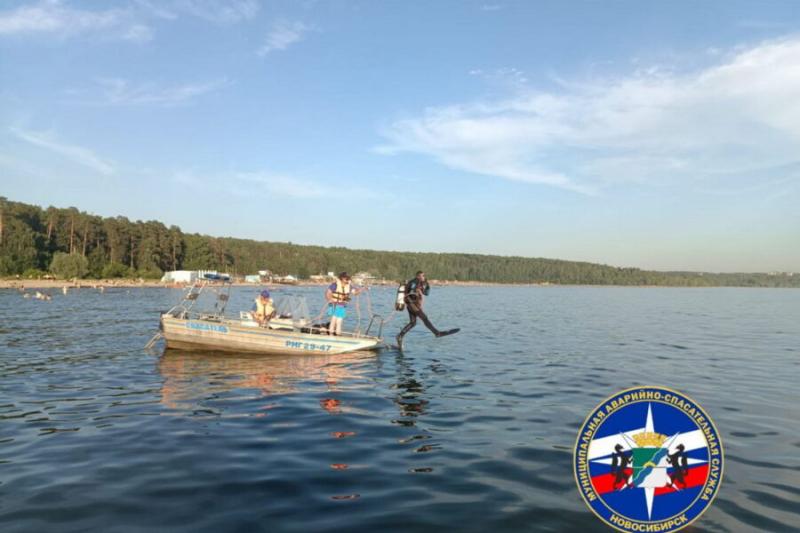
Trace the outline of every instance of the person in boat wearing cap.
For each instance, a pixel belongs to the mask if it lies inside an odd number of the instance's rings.
[[[271,299],[269,291],[265,289],[261,291],[255,300],[255,306],[254,317],[257,322],[262,326],[266,325],[269,320],[273,318],[276,314],[274,307],[273,300]]]
[[[405,286],[405,293],[404,302],[409,315],[409,322],[400,332],[396,338],[398,344],[398,348],[402,351],[403,347],[403,339],[406,333],[416,326],[417,318],[421,319],[425,325],[436,337],[440,337],[456,333],[461,330],[459,328],[443,331],[438,330],[430,321],[422,309],[424,297],[429,295],[430,291],[430,286],[423,271],[418,271],[415,277],[408,281]]]
[[[335,282],[328,287],[325,294],[325,298],[328,303],[327,315],[330,319],[328,330],[330,335],[341,335],[342,329],[343,321],[347,313],[347,304],[353,295],[357,295],[365,289],[352,286],[351,279],[347,272],[341,272],[338,276]]]

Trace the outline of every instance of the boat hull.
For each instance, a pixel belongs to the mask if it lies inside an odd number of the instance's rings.
[[[161,317],[162,331],[168,348],[195,350],[210,350],[267,354],[335,354],[366,350],[379,349],[383,342],[378,337],[338,336],[304,333],[285,330],[276,330],[255,326],[245,325],[233,320],[213,321],[194,319],[181,319],[165,315]]]

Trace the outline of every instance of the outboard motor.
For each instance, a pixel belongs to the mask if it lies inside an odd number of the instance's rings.
[[[395,310],[399,311],[403,311],[405,308],[405,284],[401,283],[398,288],[396,297],[395,306]]]

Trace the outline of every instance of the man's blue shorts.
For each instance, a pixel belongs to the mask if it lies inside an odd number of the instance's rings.
[[[346,313],[347,307],[340,304],[329,304],[327,312],[327,316],[331,317],[335,317],[344,319],[346,317]]]

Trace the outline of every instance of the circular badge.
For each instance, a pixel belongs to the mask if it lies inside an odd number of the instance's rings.
[[[723,449],[719,435],[710,417],[694,400],[676,391],[662,387],[646,386],[623,390],[606,399],[591,412],[580,429],[574,452],[574,472],[579,491],[590,509],[609,526],[624,532],[676,531],[688,526],[707,509],[718,492],[723,474]]]

